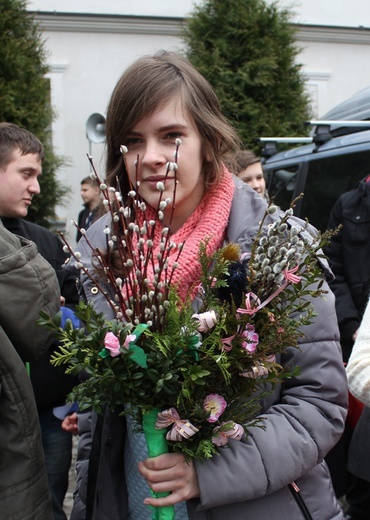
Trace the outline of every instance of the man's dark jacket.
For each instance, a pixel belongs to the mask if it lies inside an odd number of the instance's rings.
[[[338,234],[332,238],[330,245],[326,249],[329,259],[329,263],[336,278],[329,284],[336,297],[336,310],[341,336],[341,342],[345,361],[347,360],[353,345],[352,336],[359,326],[369,297],[370,287],[370,182],[362,180],[357,188],[345,193],[339,197],[331,212],[328,228],[333,229],[342,224],[342,228]]]
[[[100,217],[100,209],[99,204],[95,209],[91,210],[88,204],[84,204],[84,209],[81,210],[78,216],[78,228],[76,234],[76,243],[81,239],[82,235],[79,229],[84,228],[85,230]]]
[[[48,261],[55,271],[59,282],[61,294],[66,299],[66,305],[72,307],[78,302],[78,295],[75,278],[65,271],[62,267],[67,257],[63,250],[63,245],[60,239],[50,231],[36,224],[32,223],[20,218],[2,218],[3,225],[12,233],[32,241],[35,243],[41,256]],[[67,395],[78,382],[77,379],[64,373],[66,367],[55,367],[51,365],[50,358],[55,348],[51,345],[48,352],[30,364],[31,381],[33,386],[37,406],[39,410],[48,409],[65,404]]]

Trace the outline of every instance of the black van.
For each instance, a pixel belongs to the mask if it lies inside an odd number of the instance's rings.
[[[296,205],[294,213],[302,218],[307,217],[312,224],[322,231],[326,229],[330,211],[338,197],[343,193],[355,187],[360,180],[370,173],[370,87],[361,91],[345,102],[336,107],[324,116],[322,120],[310,122],[312,126],[311,137],[297,139],[262,138],[258,140],[265,145],[262,153],[267,186],[269,194],[282,209],[286,209],[294,198],[304,192],[304,197]],[[278,153],[276,149],[279,142],[308,142],[310,143]]]

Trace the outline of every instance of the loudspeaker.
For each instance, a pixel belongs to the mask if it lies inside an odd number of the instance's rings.
[[[88,118],[86,122],[86,135],[89,141],[96,143],[104,142],[105,138],[105,123],[106,119],[102,114],[98,113],[92,113]]]

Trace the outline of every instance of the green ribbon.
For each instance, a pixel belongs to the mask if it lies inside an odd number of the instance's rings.
[[[186,337],[186,341],[189,348],[196,362],[198,362],[200,358],[199,356],[198,349],[201,345],[202,343],[200,338],[198,334],[194,333]],[[184,349],[180,349],[177,353],[177,357],[181,355]]]
[[[135,344],[137,340],[140,336],[148,327],[148,325],[140,323],[135,328],[131,334],[137,338],[129,343],[129,350],[134,353],[131,355],[131,359],[135,361],[137,364],[143,368],[147,368],[147,357],[145,351],[140,347]]]
[[[168,444],[166,438],[167,429],[156,429],[155,426],[158,414],[161,411],[158,407],[152,410],[143,414],[143,429],[147,444],[149,457],[155,457],[168,452]],[[174,520],[175,516],[174,506],[165,506],[163,507],[157,507],[153,508],[153,513],[152,520]],[[151,490],[151,495],[156,498],[168,496],[170,493],[166,492],[156,493]]]

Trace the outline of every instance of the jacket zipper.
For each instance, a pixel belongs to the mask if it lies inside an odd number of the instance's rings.
[[[288,486],[288,487],[297,503],[302,513],[305,520],[313,520],[313,519],[303,499],[299,488],[295,482],[291,482]]]

